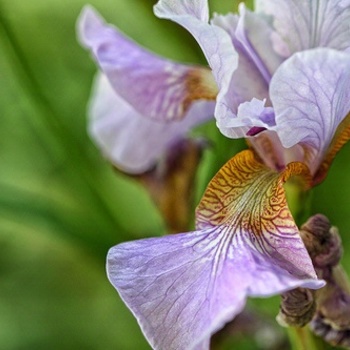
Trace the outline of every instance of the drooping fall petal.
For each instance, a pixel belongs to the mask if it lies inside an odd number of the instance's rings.
[[[105,23],[95,10],[88,6],[83,9],[78,22],[78,33],[81,43],[92,51],[95,59],[110,82],[116,93],[141,114],[152,119],[165,121],[170,120],[179,120],[185,117],[193,102],[199,100],[215,100],[217,92],[217,87],[210,70],[204,67],[184,65],[162,58],[145,50],[121,33],[114,27]]]
[[[131,174],[137,174],[145,172],[155,165],[158,160],[167,153],[169,149],[186,136],[186,134],[191,128],[212,118],[214,111],[214,102],[204,101],[196,101],[190,108],[186,116],[183,120],[170,122],[160,122],[154,121],[139,114],[135,109],[119,96],[115,92],[108,80],[103,74],[96,77],[89,110],[89,132],[92,138],[100,148],[103,153],[115,166],[124,171]]]
[[[252,151],[243,151],[228,162],[218,173],[210,183],[197,209],[197,218],[196,227],[203,229],[210,227],[226,227],[227,231],[234,230],[234,236],[239,238],[243,246],[248,246],[252,254],[257,254],[262,261],[273,262],[274,266],[287,269],[292,277],[307,278],[316,278],[309,256],[300,238],[298,229],[288,208],[283,185],[291,175],[300,175],[309,182],[309,173],[307,168],[304,164],[296,162],[290,163],[284,171],[280,174],[269,169],[255,159]],[[270,288],[266,286],[265,291]]]
[[[241,311],[247,296],[268,296],[301,286],[309,288],[320,288],[325,284],[317,278],[306,250],[299,236],[299,232],[287,207],[283,186],[288,177],[294,174],[307,174],[306,168],[299,163],[293,163],[281,174],[275,173],[256,161],[251,151],[244,151],[233,158],[222,168],[209,185],[197,210],[197,231],[124,243],[111,249],[108,255],[107,268],[109,279],[137,319],[145,335],[153,348],[158,350],[209,349],[210,336]]]
[[[272,16],[273,25],[276,30],[275,35],[271,37],[275,45],[275,50],[286,57],[298,51],[319,47],[326,47],[341,50],[348,50],[350,47],[349,24],[350,20],[350,2],[337,0],[324,0],[306,1],[298,0],[294,1],[286,0],[257,0],[255,3],[257,13],[261,13]]]
[[[291,147],[299,143],[305,146],[308,154],[305,160],[308,164],[313,175],[324,157],[339,126],[350,110],[350,54],[325,48],[309,50],[295,54],[281,65],[273,77],[270,87],[270,93],[274,108],[276,125],[275,129],[284,147]]]

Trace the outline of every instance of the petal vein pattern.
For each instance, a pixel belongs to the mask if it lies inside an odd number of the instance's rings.
[[[307,174],[307,169],[299,163],[293,163],[281,174],[277,174],[258,162],[251,151],[244,151],[237,155],[223,167],[211,182],[197,210],[197,231],[124,243],[111,249],[108,255],[107,269],[109,278],[124,301],[135,315],[145,335],[154,349],[180,350],[185,349],[209,349],[210,336],[222,327],[243,309],[247,296],[267,296],[298,287],[320,288],[325,284],[318,280],[309,257],[287,206],[284,194],[283,183],[293,174]]]
[[[314,270],[299,236],[299,231],[288,208],[283,185],[291,175],[302,175],[306,182],[310,183],[310,177],[307,167],[301,163],[290,163],[284,171],[280,174],[270,170],[262,164],[256,161],[251,151],[244,151],[227,163],[214,178],[209,185],[196,212],[197,222],[197,228],[204,229],[208,227],[222,226],[226,227],[240,239],[245,246],[249,246],[251,250],[272,258],[278,264],[287,269],[293,268],[293,275],[301,277],[311,276],[315,278]],[[288,256],[292,250],[301,254],[300,259],[308,261],[309,269],[307,273],[300,264],[288,267],[289,261],[284,261],[283,255]]]
[[[347,50],[350,46],[349,26],[350,16],[350,3],[337,0],[316,0],[312,1],[292,0],[256,0],[256,12],[273,16],[273,24],[278,35],[287,43],[289,49],[288,56],[295,52],[318,47],[327,47],[339,50]],[[275,48],[278,51],[284,51],[283,44],[279,43]]]
[[[350,54],[325,48],[318,48],[295,54],[281,65],[273,76],[270,87],[270,93],[275,112],[276,125],[275,129],[284,147],[289,148],[299,143],[308,148],[309,157],[307,161],[310,171],[314,174],[328,150],[339,126],[350,111]]]

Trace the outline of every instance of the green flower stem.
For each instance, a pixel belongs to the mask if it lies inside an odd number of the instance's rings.
[[[289,327],[288,329],[288,333],[291,345],[292,350],[322,350],[322,345],[318,344],[315,343],[315,339],[313,335],[311,333],[308,327],[307,326],[302,328],[294,327]]]
[[[293,178],[287,182],[284,186],[286,193],[287,200],[289,208],[297,225],[299,226],[305,222],[309,218],[311,214],[311,208],[312,192],[309,190],[305,191],[303,187],[304,187],[299,178]]]
[[[311,214],[311,203],[312,195],[311,191],[305,191],[302,180],[298,178],[293,178],[285,184],[285,189],[289,208],[298,226],[299,226],[305,222]],[[292,350],[322,350],[322,344],[316,344],[316,340],[315,338],[307,326],[301,328],[297,327],[288,327],[288,333]]]

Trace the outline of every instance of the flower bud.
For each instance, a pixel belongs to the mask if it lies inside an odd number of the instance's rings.
[[[320,214],[318,214],[313,216],[301,227],[300,234],[313,262],[314,266],[316,270],[334,266],[338,264],[342,254],[341,240],[338,231],[336,227],[332,227],[328,218]],[[321,278],[326,278],[323,276],[318,276]]]
[[[316,310],[316,306],[314,298],[314,291],[304,288],[298,288],[282,294],[282,299],[279,313],[276,319],[281,326],[286,326],[302,327],[310,322]]]
[[[339,346],[349,348],[350,346],[350,330],[338,330],[334,329],[331,325],[327,324],[327,321],[318,313],[314,318],[310,324],[311,330],[318,336],[322,338],[327,342],[334,346]]]
[[[317,304],[317,311],[310,325],[311,330],[330,344],[346,347],[350,347],[350,288],[347,276],[339,263],[342,253],[342,243],[338,231],[336,227],[332,227],[328,219],[324,215],[317,214],[309,219],[301,228],[300,233],[304,243],[309,253],[319,278],[323,278],[327,282],[326,286],[316,292],[315,296]]]

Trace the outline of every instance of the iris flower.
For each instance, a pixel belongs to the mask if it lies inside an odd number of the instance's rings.
[[[325,285],[317,277],[287,203],[283,186],[290,176],[300,176],[307,187],[323,180],[336,153],[349,138],[350,84],[350,1],[320,0],[305,1],[273,0],[257,0],[255,13],[241,5],[239,15],[214,16],[210,23],[207,0],[160,0],[155,7],[155,15],[178,22],[193,35],[202,49],[210,68],[179,64],[156,56],[144,50],[107,24],[90,7],[84,10],[79,21],[80,40],[93,54],[101,69],[102,78],[97,81],[91,107],[92,120],[90,124],[93,135],[107,157],[123,168],[135,172],[143,171],[157,160],[161,153],[193,126],[208,119],[214,114],[219,129],[225,136],[233,138],[246,137],[252,148],[235,155],[213,178],[196,210],[196,226],[194,231],[168,236],[123,243],[112,248],[108,254],[107,268],[109,279],[137,319],[146,337],[154,349],[208,349],[211,335],[242,311],[248,296],[265,297],[299,287],[316,289]]]

